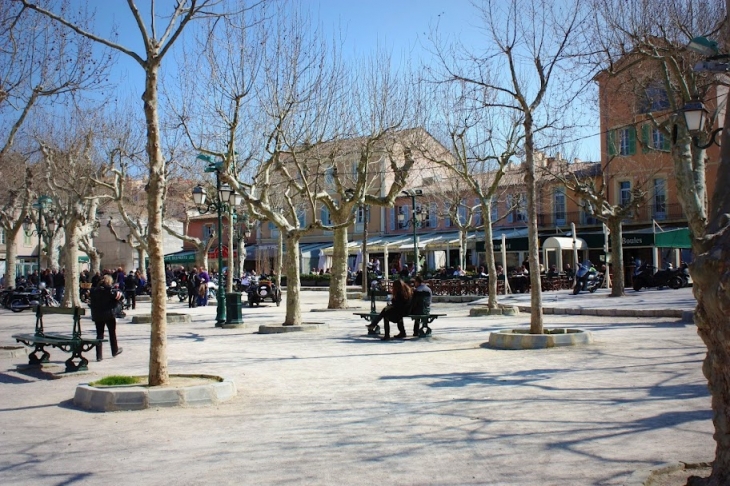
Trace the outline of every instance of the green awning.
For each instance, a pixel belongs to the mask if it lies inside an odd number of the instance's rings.
[[[670,248],[687,249],[691,248],[691,240],[689,230],[688,228],[678,228],[680,229],[670,230],[663,232],[657,232],[655,235],[655,246],[662,248]]]
[[[167,264],[176,264],[195,263],[195,250],[185,250],[174,253],[168,254],[164,256],[164,262]]]

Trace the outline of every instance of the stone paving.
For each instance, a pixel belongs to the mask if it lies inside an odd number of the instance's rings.
[[[709,395],[700,367],[705,351],[693,324],[676,318],[620,317],[546,314],[546,326],[575,327],[592,331],[595,343],[585,346],[516,351],[494,350],[486,345],[490,331],[528,325],[529,315],[469,317],[470,304],[435,304],[433,311],[449,314],[433,323],[433,338],[383,342],[366,336],[365,322],[348,311],[310,313],[326,307],[327,292],[303,292],[304,322],[325,322],[329,326],[315,332],[258,335],[258,325],[282,323],[285,308],[269,304],[243,311],[246,329],[214,328],[215,307],[193,309],[171,300],[168,311],[190,313],[192,322],[168,325],[168,353],[170,372],[216,374],[235,380],[239,395],[214,407],[150,409],[132,412],[90,413],[70,404],[77,385],[112,374],[146,374],[149,348],[149,324],[131,324],[131,315],[149,313],[149,304],[142,304],[117,326],[123,355],[90,364],[90,372],[54,379],[53,368],[40,372],[16,368],[25,358],[0,356],[0,485],[123,484],[156,485],[253,484],[459,484],[553,485],[626,484],[635,472],[676,461],[697,462],[712,460],[714,448]],[[572,297],[567,291],[545,294],[545,307],[678,308],[686,312],[694,306],[690,289],[647,291],[622,299],[607,299],[605,291]],[[11,334],[33,329],[34,315],[0,310],[0,346],[12,344]],[[63,316],[50,316],[45,320],[47,331],[69,331],[72,323]],[[51,360],[60,370],[67,355],[52,349]],[[529,302],[529,295],[502,300]],[[349,304],[367,309],[368,302],[356,301]],[[86,318],[81,325],[89,332],[92,323]]]

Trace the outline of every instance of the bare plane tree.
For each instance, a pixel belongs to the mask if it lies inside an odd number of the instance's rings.
[[[727,16],[730,9],[730,1],[721,2],[708,0],[696,2],[595,0],[594,5],[596,13],[595,39],[599,41],[596,56],[604,68],[620,76],[621,69],[652,76],[666,91],[671,110],[668,122],[662,125],[669,140],[679,198],[688,220],[695,260],[689,267],[694,282],[693,290],[697,303],[695,317],[698,333],[707,347],[703,368],[711,394],[716,447],[711,476],[707,478],[690,478],[688,485],[724,485],[730,483],[730,383],[727,378],[730,371],[730,357],[727,352],[730,324],[727,311],[730,306],[730,295],[727,284],[728,252],[730,248],[730,198],[727,189],[730,178],[730,110],[725,109],[724,127],[719,155],[695,144],[680,111],[686,101],[711,95],[710,104],[713,108],[713,122],[717,120],[727,100],[718,95],[721,85],[727,85],[727,77],[691,69],[702,58],[684,48],[692,38],[700,35],[718,38],[725,54],[730,52],[730,24]],[[718,161],[715,192],[708,195],[706,173],[709,163]]]
[[[148,186],[147,196],[148,202],[149,230],[148,239],[152,285],[152,317],[149,370],[149,384],[153,386],[166,384],[169,380],[166,341],[166,297],[162,218],[162,209],[166,179],[165,160],[162,153],[159,113],[159,74],[163,59],[180,37],[187,26],[193,19],[208,16],[221,17],[220,13],[213,13],[222,2],[214,0],[183,0],[176,2],[173,11],[165,18],[167,22],[160,31],[157,22],[159,18],[153,4],[149,20],[145,18],[133,0],[128,1],[129,10],[135,21],[143,43],[143,53],[138,53],[114,41],[97,34],[59,13],[49,10],[30,0],[14,0],[67,28],[80,36],[100,44],[131,58],[139,64],[145,74],[144,91],[142,98],[147,132]]]

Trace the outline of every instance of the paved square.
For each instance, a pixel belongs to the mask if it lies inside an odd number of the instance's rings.
[[[544,316],[547,326],[579,327],[593,332],[595,343],[591,346],[521,351],[496,350],[485,347],[489,331],[526,325],[530,317],[470,317],[467,304],[434,304],[433,311],[449,314],[433,324],[433,338],[383,342],[366,336],[365,322],[348,311],[311,313],[310,308],[325,309],[327,293],[304,291],[304,317],[306,322],[327,322],[329,328],[316,332],[258,335],[258,324],[281,323],[285,308],[270,304],[244,311],[245,329],[214,328],[215,307],[194,310],[192,322],[168,326],[170,372],[218,374],[234,379],[239,395],[232,400],[211,408],[151,409],[137,412],[91,413],[74,408],[70,402],[77,384],[112,374],[147,374],[149,325],[121,320],[117,331],[125,354],[90,365],[90,373],[50,381],[37,373],[16,371],[26,358],[0,359],[0,484],[66,485],[101,484],[179,485],[218,484],[457,484],[563,485],[624,484],[633,472],[667,462],[712,460],[714,447],[709,394],[700,367],[705,351],[693,325],[676,319],[555,315]],[[13,332],[32,332],[34,315],[0,310],[0,345],[10,345]],[[641,294],[644,301],[667,307],[657,296],[675,302],[692,299],[689,289]],[[46,318],[47,330],[63,330],[71,324],[61,315]],[[553,303],[546,293],[545,306],[579,302],[564,290]],[[67,355],[52,349],[51,360],[60,366]],[[630,307],[638,301],[610,299],[612,305]],[[169,311],[189,312],[186,305],[170,302]],[[142,304],[134,313],[149,313],[149,304]],[[81,325],[89,333],[92,323],[86,318]],[[367,302],[350,302],[367,310]],[[601,293],[592,298],[607,300]]]

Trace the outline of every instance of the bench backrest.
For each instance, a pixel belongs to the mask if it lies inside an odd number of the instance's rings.
[[[413,295],[410,314],[425,315],[430,314],[431,300],[431,293],[424,291],[415,291]]]

